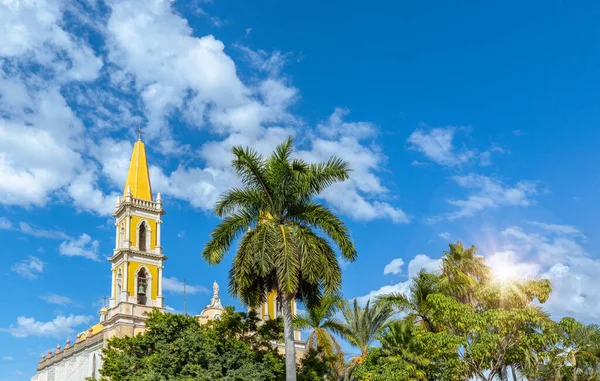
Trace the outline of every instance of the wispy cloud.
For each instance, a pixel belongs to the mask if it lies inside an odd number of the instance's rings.
[[[467,149],[457,149],[453,143],[454,136],[457,130],[457,127],[447,127],[443,128],[434,128],[428,131],[421,129],[417,129],[411,134],[407,140],[409,149],[420,152],[432,161],[438,164],[446,166],[457,166],[466,163],[475,156],[475,151]]]
[[[438,234],[438,238],[439,237],[446,240],[450,239],[450,233],[446,232],[441,232],[443,233]]]
[[[30,280],[38,278],[39,275],[43,273],[44,269],[44,262],[39,258],[31,256],[29,258],[15,264],[11,268],[12,271],[25,278]]]
[[[69,297],[55,294],[51,293],[49,293],[49,294],[41,296],[39,298],[49,303],[59,305],[68,305],[73,303],[71,299]]]
[[[490,177],[474,174],[470,174],[465,176],[454,176],[452,179],[460,186],[473,191],[466,199],[458,200],[448,200],[447,202],[457,208],[456,210],[440,217],[450,220],[454,220],[465,217],[469,217],[487,209],[495,209],[499,207],[511,205],[516,206],[528,206],[533,204],[537,201],[533,198],[538,192],[538,187],[537,183],[530,181],[520,181],[512,186],[506,186],[498,180]]]
[[[180,294],[184,292],[184,283],[178,279],[174,277],[163,277],[163,289],[165,292],[178,293]],[[192,294],[201,293],[208,293],[209,291],[206,287],[201,286],[186,284],[185,289],[186,293]]]

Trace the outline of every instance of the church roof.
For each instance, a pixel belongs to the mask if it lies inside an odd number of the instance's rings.
[[[145,200],[152,201],[152,192],[146,155],[145,145],[140,138],[134,145],[131,159],[127,178],[124,190],[124,198],[125,198],[129,189],[132,197]]]

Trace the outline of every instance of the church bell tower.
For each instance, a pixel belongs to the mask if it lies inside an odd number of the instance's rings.
[[[131,336],[143,331],[145,314],[154,308],[163,309],[164,305],[162,290],[163,261],[168,258],[163,254],[161,244],[161,230],[162,216],[164,212],[160,192],[153,198],[145,147],[140,137],[134,145],[131,160],[122,198],[117,198],[114,214],[116,230],[115,248],[110,258],[112,275],[110,304],[107,312],[103,317],[103,324],[109,337],[116,336]]]

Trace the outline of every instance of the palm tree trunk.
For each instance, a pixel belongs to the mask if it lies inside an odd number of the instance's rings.
[[[504,364],[501,368],[501,380],[504,381],[508,381],[508,377],[507,366],[505,365]]]
[[[291,302],[294,296],[286,295],[282,295],[281,300],[281,310],[283,317],[284,333],[285,351],[286,373],[286,381],[296,381],[296,356],[292,313]]]
[[[513,381],[518,381],[517,378],[516,371],[514,365],[511,365],[511,369]]]

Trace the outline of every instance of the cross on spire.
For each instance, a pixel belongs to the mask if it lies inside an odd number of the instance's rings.
[[[144,133],[141,128],[142,127],[138,127],[136,130],[136,131],[138,135],[138,140],[142,141],[141,140],[142,134],[144,134]]]

